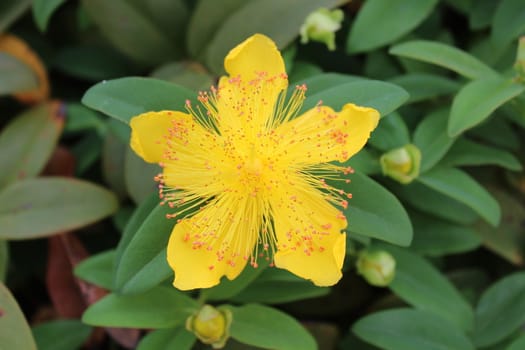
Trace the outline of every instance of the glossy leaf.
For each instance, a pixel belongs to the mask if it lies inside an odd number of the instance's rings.
[[[418,182],[414,182],[408,185],[392,184],[389,186],[394,188],[394,193],[399,197],[407,202],[412,206],[426,213],[457,223],[466,225],[474,223],[479,217],[472,209],[455,199]]]
[[[296,276],[285,270],[273,268],[267,268],[261,273],[256,280],[230,299],[231,300],[240,303],[250,303],[257,302],[269,304],[277,304],[290,302],[327,295],[331,289],[324,287],[318,287],[307,281]],[[251,269],[249,266],[245,269]]]
[[[415,40],[395,45],[388,51],[393,55],[410,58],[420,61],[429,63],[444,67],[468,78],[473,79],[496,75],[492,69],[473,56],[461,50],[446,44],[431,41],[419,40]]]
[[[193,98],[197,95],[190,90],[172,83],[150,78],[129,77],[108,81],[104,81],[90,88],[83,97],[82,102],[89,107],[99,111],[123,122],[128,123],[131,118],[147,111],[172,110],[184,111],[185,101]]]
[[[525,348],[525,335],[521,335],[521,336],[511,343],[505,350],[520,350],[524,348]]]
[[[431,188],[468,206],[493,226],[497,226],[501,217],[501,213],[499,205],[495,199],[479,184],[465,172],[455,168],[436,168],[418,177],[418,181]]]
[[[219,2],[212,0],[200,0],[197,4],[192,13],[190,21],[187,30],[187,47],[190,54],[194,57],[201,57],[210,41],[210,39],[231,14],[238,10],[248,2],[247,0],[226,0]]]
[[[494,15],[495,11],[499,4],[499,2],[490,0],[479,0],[472,3],[472,9],[469,15],[469,25],[471,29],[478,30],[490,26],[492,19]]]
[[[8,53],[0,52],[0,95],[7,95],[19,92],[37,89],[39,85],[38,79],[30,67],[24,63]]]
[[[412,227],[406,211],[394,195],[371,179],[364,175],[355,173],[350,176],[351,183],[338,185],[346,192],[352,194],[352,199],[349,200],[348,208],[345,212],[348,222],[347,231],[354,232],[366,236],[403,246],[409,245],[412,239]],[[376,203],[381,203],[380,207]]]
[[[496,343],[502,340],[520,327],[525,321],[525,300],[523,296],[525,292],[525,273],[521,272],[510,275],[503,278],[494,284],[488,289],[482,295],[476,308],[476,325],[473,336],[474,342],[478,347],[485,347]]]
[[[108,250],[92,256],[80,262],[74,269],[74,275],[86,281],[109,290],[112,288],[113,274],[113,268],[116,252],[113,250]]]
[[[368,342],[386,350],[420,350],[424,349],[433,350],[474,350],[474,347],[470,341],[458,328],[439,317],[425,311],[408,309],[392,309],[375,313],[362,318],[353,325],[352,330],[359,337]]]
[[[314,339],[294,318],[285,313],[269,307],[257,304],[248,304],[240,307],[224,306],[229,308],[233,315],[233,321],[231,325],[231,337],[241,342],[246,344],[264,348],[271,348],[285,350],[290,350],[301,349],[305,350],[318,348]]]
[[[137,348],[137,350],[151,350],[168,349],[187,350],[191,350],[196,340],[195,336],[183,327],[179,327],[175,329],[159,329],[149,333],[142,339]]]
[[[525,12],[522,1],[518,0],[503,0],[499,2],[493,17],[492,24],[491,41],[501,44],[507,44],[521,35],[525,34]]]
[[[0,238],[7,239],[29,239],[44,236],[77,228],[93,223],[115,212],[117,208],[117,200],[112,193],[103,188],[85,181],[58,177],[46,177],[19,181],[4,189],[0,194]]]
[[[209,42],[206,52],[206,63],[214,73],[219,73],[223,71],[223,62],[224,58],[230,50],[251,35],[257,33],[265,34],[274,40],[279,48],[283,48],[295,39],[298,34],[298,30],[305,19],[307,15],[321,7],[330,8],[345,2],[336,0],[290,0],[286,1],[276,0],[251,0],[239,9],[231,14],[214,33],[213,38],[208,38]]]
[[[425,259],[407,250],[394,247],[381,245],[381,247],[389,252],[394,256],[396,263],[396,271],[394,279],[389,286],[392,291],[403,300],[417,308],[440,316],[464,331],[473,330],[474,314],[471,307],[453,285],[444,277],[442,273]]]
[[[64,117],[62,104],[57,103],[46,103],[33,108],[17,117],[6,126],[0,133],[0,148],[2,151],[0,154],[0,166],[3,170],[0,174],[0,188],[19,180],[33,177],[39,174],[48,160],[56,145],[64,123]]]
[[[83,324],[81,321],[72,319],[70,320],[57,320],[37,325],[32,329],[35,340],[39,350],[68,350],[80,348],[88,338],[92,331],[92,327]]]
[[[368,0],[360,9],[354,22],[347,43],[347,51],[351,53],[366,52],[393,42],[417,27],[423,20],[431,14],[438,1],[436,0],[399,0],[395,1],[383,0]]]
[[[160,166],[156,164],[146,163],[143,159],[136,155],[134,151],[128,146],[125,151],[123,175],[127,192],[137,205],[154,193],[158,193],[158,183],[154,181],[154,177],[160,173],[162,173]]]
[[[10,292],[4,284],[0,281],[0,309],[1,313],[0,322],[0,343],[4,349],[19,349],[36,350],[37,348],[30,329],[26,320],[18,304]]]
[[[414,143],[419,149],[422,155],[421,164],[421,172],[423,173],[430,169],[440,161],[445,155],[453,144],[455,139],[450,137],[447,132],[447,125],[448,109],[436,111],[424,117],[424,118],[417,126],[413,134]]]
[[[159,22],[135,1],[115,0],[111,1],[97,0],[84,0],[82,3],[83,7],[90,17],[97,25],[106,38],[122,52],[139,63],[147,65],[155,65],[176,58],[180,55],[180,50],[170,36],[168,31],[164,31]],[[175,20],[172,24],[176,27],[178,22]]]
[[[448,78],[433,74],[423,73],[410,73],[405,75],[400,76],[390,79],[389,81],[401,87],[407,91],[410,96],[407,103],[411,103],[418,102],[435,98],[439,96],[454,94],[460,88],[460,84]]]
[[[115,277],[114,283],[115,289],[125,294],[139,293],[152,287],[169,277],[173,273],[169,267],[166,260],[166,248],[172,229],[176,222],[166,218],[166,214],[174,210],[166,206],[157,205],[141,222],[136,222],[136,216],[131,219],[137,224],[135,232],[124,242],[125,246],[116,264]],[[128,232],[124,233],[127,237]]]
[[[401,115],[396,112],[384,117],[372,134],[368,142],[369,144],[378,149],[385,152],[393,149],[398,148],[410,143],[410,137],[408,129]]]
[[[499,77],[490,77],[472,81],[463,87],[455,97],[452,104],[451,111],[448,123],[448,132],[450,136],[456,136],[480,123],[491,115],[496,109],[504,104],[508,101],[525,91],[524,86]]]
[[[49,20],[52,15],[66,0],[33,0],[32,10],[34,19],[40,31],[46,31]]]
[[[460,138],[453,146],[441,162],[441,165],[450,166],[464,166],[487,165],[496,165],[510,170],[517,171],[521,170],[522,166],[517,158],[511,153],[504,150],[472,141],[465,138]]]
[[[188,316],[195,312],[198,307],[197,302],[172,287],[162,287],[158,286],[144,293],[136,295],[124,295],[110,294],[88,308],[85,312],[82,318],[83,322],[90,325],[110,327],[147,328],[170,328],[183,324]]]
[[[421,254],[432,256],[440,256],[448,254],[455,254],[472,250],[480,246],[482,242],[480,238],[472,228],[455,224],[426,215],[418,214],[420,215],[411,215],[412,222],[414,226],[414,238],[410,248]]]
[[[132,75],[134,71],[129,61],[121,54],[109,48],[103,47],[84,45],[77,45],[63,48],[59,51],[54,58],[53,63],[53,67],[71,76],[95,82],[106,79],[113,79],[128,75]]]
[[[388,115],[403,104],[409,97],[407,92],[396,85],[384,82],[372,80],[360,80],[338,85],[334,87],[328,88],[316,93],[307,95],[307,98],[303,104],[302,111],[305,111],[316,106],[320,100],[324,105],[329,106],[336,110],[340,110],[345,103],[353,103],[362,106],[371,107],[377,109],[382,116]]]

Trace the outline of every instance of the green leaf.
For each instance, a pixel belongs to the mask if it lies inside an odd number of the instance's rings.
[[[338,0],[290,0],[286,1],[276,0],[251,0],[232,14],[226,19],[222,21],[222,25],[214,31],[213,36],[206,38],[209,42],[206,50],[206,63],[214,73],[219,73],[223,71],[223,61],[228,52],[247,38],[256,33],[262,33],[273,39],[279,48],[284,48],[295,39],[303,22],[308,15],[320,7],[331,8],[343,2]]]
[[[498,202],[485,189],[466,173],[456,168],[435,168],[421,176],[416,180],[427,186],[466,205],[472,209],[489,223],[494,226],[497,226],[501,217],[501,212]]]
[[[382,186],[366,176],[356,172],[351,175],[349,184],[343,184],[337,185],[346,192],[352,194],[352,199],[349,200],[349,206],[345,213],[348,221],[348,231],[403,246],[408,246],[412,239],[412,228],[410,220],[404,208],[395,196]]]
[[[82,0],[83,8],[100,29],[103,34],[115,47],[128,56],[139,63],[150,66],[159,64],[166,61],[176,58],[180,55],[180,50],[170,36],[168,35],[169,31],[164,31],[160,24],[135,2],[123,0],[114,0],[110,1],[100,0]],[[178,21],[174,21],[175,27]]]
[[[125,152],[124,165],[124,179],[127,192],[136,204],[140,203],[154,193],[158,193],[158,183],[154,181],[154,177],[160,173],[162,173],[162,170],[158,164],[154,164],[148,163],[138,156],[135,153],[130,147],[127,147]]]
[[[267,268],[268,264],[265,260],[261,259],[261,262],[257,268],[245,267],[241,274],[233,280],[223,279],[220,284],[214,287],[202,290],[201,294],[201,298],[205,300],[225,300],[233,297],[241,292],[252,284],[261,274]]]
[[[431,14],[438,1],[436,0],[398,0],[394,1],[386,0],[367,0],[360,9],[354,22],[349,36],[347,42],[347,51],[351,53],[366,52],[393,42],[417,27],[421,22]]]
[[[297,85],[305,84],[307,87],[306,97],[308,98],[310,95],[314,95],[328,89],[348,83],[367,80],[364,78],[345,74],[337,73],[322,73],[305,79],[297,82]],[[291,85],[288,90],[288,95],[295,90],[295,85]]]
[[[104,81],[90,88],[85,94],[82,101],[85,105],[126,123],[133,117],[148,111],[173,110],[184,111],[185,101],[193,98],[197,95],[190,90],[172,83],[150,78],[129,77],[108,81]]]
[[[121,54],[109,48],[96,46],[79,45],[62,48],[54,58],[52,63],[54,67],[71,76],[91,81],[99,81],[105,79],[111,79],[133,74],[134,70],[128,60]]]
[[[504,214],[504,219],[497,228],[491,226],[482,222],[477,223],[475,227],[477,232],[481,238],[485,247],[516,266],[521,266],[524,264],[523,237],[523,223],[525,219],[525,208],[520,200],[512,195],[502,188],[498,188],[491,186],[487,188],[498,201]]]
[[[316,106],[319,101],[323,101],[323,105],[329,106],[336,110],[340,110],[345,103],[353,103],[362,106],[371,107],[377,109],[382,116],[388,115],[403,104],[407,100],[409,96],[407,92],[396,85],[380,81],[370,80],[360,80],[338,85],[307,96],[301,111],[305,111]]]
[[[187,30],[187,49],[194,58],[201,57],[210,41],[210,39],[231,14],[235,12],[248,2],[247,0],[224,0],[220,2],[213,0],[200,0],[197,4],[192,13],[190,21]]]
[[[305,350],[318,348],[313,337],[292,317],[282,312],[272,308],[256,304],[249,304],[239,307],[225,306],[232,311],[233,319],[231,326],[231,337],[241,342],[246,344],[264,348],[270,348],[284,350],[294,350],[298,349]]]
[[[473,2],[471,11],[469,15],[469,27],[474,30],[483,29],[487,27],[492,23],[492,19],[497,8],[499,4],[499,2],[491,0],[480,0]]]
[[[82,261],[77,265],[75,266],[74,275],[84,280],[109,290],[112,288],[113,274],[114,263],[116,254],[115,250],[108,250],[92,256]]]
[[[414,238],[410,248],[421,254],[432,256],[440,256],[449,254],[453,254],[465,252],[475,249],[481,245],[481,240],[472,228],[455,224],[426,215],[421,214],[415,215],[410,215],[414,226]]]
[[[2,170],[0,174],[0,189],[18,180],[34,177],[39,174],[44,167],[55,148],[63,126],[64,121],[62,107],[60,104],[49,103],[40,105],[29,110],[18,116],[3,129],[0,135],[0,147],[3,151],[0,154],[0,167]]]
[[[289,75],[289,82],[293,84],[305,79],[322,74],[322,68],[315,64],[304,61],[296,61]]]
[[[31,68],[23,62],[8,53],[0,52],[0,95],[9,95],[17,92],[34,90],[38,88],[39,84],[38,79]]]
[[[432,99],[439,96],[454,94],[460,88],[460,84],[453,80],[438,75],[425,73],[409,73],[404,75],[389,79],[390,82],[400,86],[408,92],[410,96],[407,103],[412,103]]]
[[[451,111],[448,123],[448,132],[450,136],[456,136],[480,123],[491,115],[496,109],[504,104],[508,101],[525,91],[525,86],[521,85],[500,77],[490,77],[472,81],[463,87],[455,97],[452,104]]]
[[[92,331],[92,327],[85,325],[79,320],[75,320],[57,320],[37,325],[32,330],[37,346],[39,350],[68,350],[80,348],[88,338]]]
[[[5,282],[8,270],[9,260],[9,247],[8,242],[4,240],[0,240],[0,282]]]
[[[141,339],[136,350],[151,350],[168,349],[187,350],[191,350],[196,340],[195,336],[184,328],[180,327],[175,329],[160,329],[149,333]]]
[[[126,124],[122,123],[115,119],[110,119],[107,124],[108,126],[107,131],[104,136],[101,158],[102,168],[102,174],[106,184],[113,190],[118,197],[122,199],[126,197],[128,194],[125,181],[125,156],[129,148],[129,128]],[[126,141],[123,141],[119,135],[116,126],[118,125],[126,129]]]
[[[87,324],[96,326],[113,327],[140,328],[170,328],[183,324],[188,316],[197,310],[198,306],[197,302],[192,299],[181,292],[171,287],[164,287],[158,286],[144,293],[136,295],[124,295],[110,294],[90,306],[83,314],[82,321]]]
[[[5,32],[8,27],[20,17],[22,16],[27,9],[31,6],[32,0],[4,0],[0,2],[0,33]]]
[[[523,2],[519,0],[504,0],[500,1],[493,18],[492,22],[491,41],[500,45],[506,45],[521,35],[525,34],[525,10],[523,6]]]
[[[474,347],[469,340],[458,328],[441,318],[425,311],[408,309],[392,309],[385,311],[377,312],[362,318],[353,325],[352,330],[359,337],[368,342],[386,350],[474,350]]]
[[[461,138],[455,143],[447,154],[442,160],[440,164],[447,166],[464,166],[487,165],[497,165],[504,168],[515,171],[520,171],[522,166],[517,158],[511,153],[504,150],[472,141],[465,138]]]
[[[285,303],[327,295],[331,290],[328,288],[315,286],[310,282],[296,276],[285,270],[273,268],[266,268],[254,282],[230,299],[232,301],[240,303],[250,303],[257,302],[269,304],[276,304]]]
[[[78,103],[68,103],[66,106],[66,111],[67,117],[64,128],[64,133],[70,133],[81,132],[94,129],[100,134],[104,134],[107,127],[102,115]]]
[[[379,157],[376,153],[370,152],[367,148],[363,148],[356,154],[349,159],[346,164],[350,165],[354,169],[359,172],[366,175],[379,174],[381,173],[381,169],[379,161]]]
[[[401,115],[395,112],[382,118],[377,128],[373,132],[368,142],[372,146],[382,151],[388,151],[392,149],[398,148],[410,143],[410,137],[408,129]]]
[[[116,290],[124,294],[132,294],[142,292],[156,285],[169,277],[173,273],[169,267],[166,260],[166,249],[170,234],[176,222],[166,218],[166,214],[171,213],[175,210],[165,206],[158,205],[139,223],[136,222],[137,217],[134,215],[130,222],[134,220],[133,226],[138,223],[135,233],[128,239],[128,226],[125,233],[126,238],[125,247],[116,263],[114,286]],[[138,214],[143,217],[142,213]]]
[[[391,48],[389,52],[394,55],[410,58],[444,67],[466,77],[471,79],[482,78],[488,76],[492,76],[496,74],[491,68],[473,56],[461,50],[446,44],[431,41],[419,40],[415,40],[396,45]]]
[[[525,335],[521,335],[521,336],[511,343],[505,350],[520,350],[525,348]]]
[[[214,82],[214,78],[200,65],[194,62],[171,62],[156,68],[150,75],[153,78],[159,79],[175,83],[192,90],[196,92],[210,89]]]
[[[444,109],[440,109],[423,118],[423,119],[417,126],[413,134],[414,143],[419,149],[422,155],[421,164],[421,173],[423,173],[430,169],[442,159],[453,144],[455,139],[450,137],[447,132],[447,124],[448,110]]]
[[[33,0],[32,10],[33,16],[38,28],[43,32],[46,31],[49,20],[54,12],[67,0]]]
[[[438,315],[452,324],[465,331],[472,330],[474,321],[474,314],[471,307],[457,290],[443,275],[443,274],[425,259],[407,250],[390,246],[380,245],[381,248],[386,250],[392,254],[396,261],[396,268],[395,277],[389,287],[394,293],[408,303],[419,309]]]
[[[17,182],[4,189],[0,194],[0,238],[17,240],[36,238],[78,228],[95,222],[115,212],[117,208],[117,200],[112,193],[101,187],[85,181],[67,178],[53,177],[30,179]]]
[[[3,349],[13,349],[36,350],[37,348],[30,329],[26,320],[16,301],[10,292],[2,282],[0,282],[0,309],[1,313],[0,322],[0,343]]]
[[[495,118],[490,118],[480,125],[468,131],[468,135],[472,136],[476,139],[492,145],[514,151],[519,151],[520,147],[521,139],[517,134],[517,130],[513,124],[504,118],[495,116]]]
[[[507,276],[495,283],[484,292],[480,299],[476,309],[476,325],[473,336],[474,342],[478,347],[485,347],[496,343],[502,340],[523,325],[525,321],[525,294],[525,273],[519,272]]]

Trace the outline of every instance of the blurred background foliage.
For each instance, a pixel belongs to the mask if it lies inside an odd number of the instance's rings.
[[[525,232],[525,152],[525,38],[525,3],[521,0],[175,0],[4,0],[0,5],[0,125],[0,349],[207,349],[184,324],[206,302],[233,315],[226,349],[385,349],[389,350],[462,349],[518,350],[525,348],[525,274],[522,270]],[[303,110],[321,101],[337,109],[348,101],[378,109],[382,118],[367,147],[348,162],[356,171],[346,189],[353,194],[348,211],[348,249],[342,282],[331,288],[319,288],[284,271],[272,268],[246,269],[239,278],[202,291],[182,293],[169,286],[173,275],[165,260],[165,247],[173,223],[165,219],[166,209],[158,205],[153,178],[160,168],[145,163],[129,149],[129,118],[147,110],[182,109],[186,99],[194,100],[198,91],[209,88],[223,72],[222,61],[229,50],[255,32],[269,35],[282,50],[291,84],[306,83],[309,89]]]

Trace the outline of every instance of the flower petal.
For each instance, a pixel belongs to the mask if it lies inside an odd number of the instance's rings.
[[[244,268],[257,241],[257,231],[260,225],[258,220],[251,222],[247,221],[241,202],[237,208],[233,196],[224,195],[219,199],[214,200],[196,214],[190,218],[181,220],[175,226],[170,237],[167,250],[168,263],[175,272],[174,286],[179,289],[184,290],[199,288],[209,288],[219,283],[222,275],[231,280],[237,277]]]
[[[286,269],[302,278],[308,279],[318,286],[327,286],[335,284],[342,276],[341,270],[345,254],[346,235],[340,232],[347,226],[346,220],[342,213],[325,200],[323,193],[307,184],[299,183],[300,179],[295,179],[293,186],[281,191],[280,198],[273,198],[272,203],[275,231],[277,239],[277,251],[274,257],[275,266]]]
[[[141,157],[147,162],[154,163],[158,163],[163,161],[166,148],[166,138],[168,131],[172,126],[174,121],[192,122],[192,117],[185,113],[173,111],[161,111],[157,112],[146,112],[131,119],[130,124],[132,131],[130,144],[135,153]]]
[[[274,42],[266,36],[261,34],[255,34],[231,50],[225,59],[224,65],[227,72],[231,77],[241,76],[246,81],[254,80],[260,72],[265,72],[270,76],[278,76],[286,73],[283,59]]]
[[[378,124],[379,114],[375,109],[357,106],[353,104],[346,104],[340,112],[335,112],[330,107],[320,106],[311,109],[302,115],[278,127],[275,132],[281,140],[288,140],[283,142],[281,150],[283,157],[290,158],[295,164],[309,165],[336,161],[343,162],[347,160],[364,146],[371,133]]]

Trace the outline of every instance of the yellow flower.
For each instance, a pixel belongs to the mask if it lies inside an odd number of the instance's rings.
[[[286,103],[285,98],[288,83],[283,60],[273,41],[257,33],[230,51],[225,60],[225,68],[229,75],[221,78],[217,88],[199,94],[200,105],[194,108],[188,100],[186,107],[187,113],[176,111],[148,112],[133,118],[130,123],[132,129],[131,148],[145,160],[161,164],[164,172],[158,177],[162,201],[175,209],[169,216],[177,219],[168,244],[167,259],[175,273],[174,286],[182,290],[211,287],[219,283],[222,275],[231,280],[237,277],[248,263],[256,268],[259,258],[270,260],[271,264],[287,270],[320,286],[334,285],[340,278],[345,251],[346,218],[338,207],[346,209],[350,195],[329,185],[326,180],[350,181],[341,177],[350,173],[352,169],[330,163],[335,161],[344,162],[361,149],[378,122],[379,114],[376,110],[347,103],[339,113],[321,104],[298,116],[307,86],[298,86]],[[198,213],[189,215],[194,208]]]

